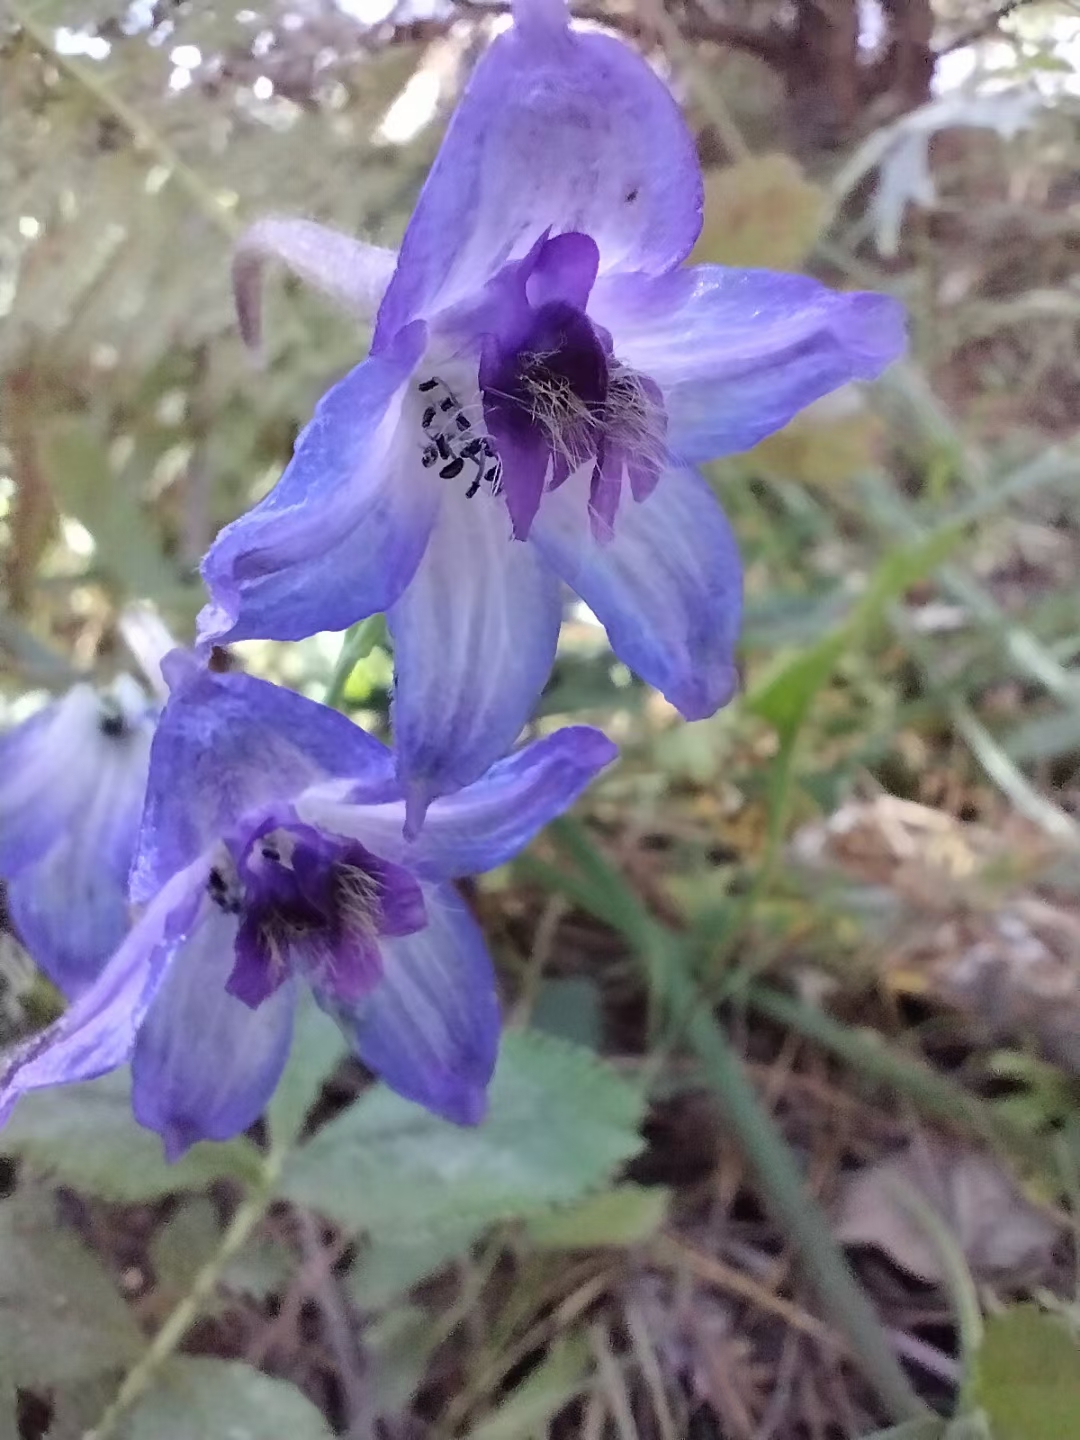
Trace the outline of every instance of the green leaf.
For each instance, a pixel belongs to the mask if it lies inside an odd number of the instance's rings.
[[[321,1412],[291,1383],[268,1376],[238,1361],[186,1357],[173,1359],[159,1371],[155,1388],[134,1406],[121,1432],[125,1440],[206,1440],[210,1437],[238,1440],[330,1440],[331,1432]]]
[[[336,1068],[346,1052],[346,1045],[339,1029],[306,993],[297,1010],[289,1059],[266,1113],[274,1148],[283,1149],[294,1143],[325,1081]]]
[[[194,1275],[215,1252],[220,1242],[221,1231],[216,1208],[206,1196],[196,1196],[182,1204],[155,1235],[150,1247],[150,1256],[155,1278],[155,1289],[158,1299],[175,1304],[189,1292]]]
[[[603,1028],[603,1020],[599,991],[595,981],[590,977],[574,976],[546,980],[541,984],[531,1016],[531,1025],[536,1029],[595,1051],[600,1048]]]
[[[119,1370],[103,1373],[90,1379],[75,1380],[64,1384],[54,1384],[49,1388],[52,1416],[47,1433],[47,1440],[83,1440],[101,1418],[115,1397],[124,1379],[124,1372]]]
[[[995,1440],[1061,1440],[1075,1433],[1080,1412],[1080,1346],[1063,1321],[1030,1305],[1019,1305],[986,1320],[984,1341],[978,1357],[977,1398],[989,1417]]]
[[[0,1204],[0,1389],[13,1385],[35,1386],[84,1379],[131,1363],[143,1347],[141,1333],[106,1270],[73,1233],[56,1223],[54,1197],[47,1191],[28,1186]]]
[[[346,1283],[357,1307],[363,1310],[378,1310],[410,1290],[427,1277],[467,1252],[487,1227],[483,1221],[467,1220],[458,1225],[444,1225],[436,1235],[398,1235],[384,1230],[374,1235],[348,1274]]]
[[[87,1083],[38,1092],[22,1099],[14,1116],[0,1136],[1,1153],[19,1156],[32,1168],[94,1196],[116,1201],[141,1201],[184,1190],[202,1190],[214,1179],[229,1178],[252,1184],[261,1174],[261,1156],[245,1138],[222,1143],[200,1143],[172,1166],[164,1160],[159,1137],[136,1124],[131,1112],[129,1073],[124,1069]]]
[[[53,420],[44,447],[48,477],[61,509],[81,522],[94,537],[99,564],[125,593],[140,596],[173,595],[180,579],[162,553],[162,542],[128,475],[114,474],[104,442],[92,433],[82,419],[64,417]]]
[[[433,1323],[431,1315],[417,1306],[405,1305],[394,1308],[365,1330],[365,1346],[369,1367],[368,1391],[372,1410],[377,1416],[397,1417],[405,1410],[422,1384],[432,1353],[440,1339],[438,1325]]]
[[[522,1440],[522,1437],[545,1433],[548,1422],[571,1400],[585,1388],[592,1363],[591,1352],[583,1336],[575,1334],[559,1338],[543,1361],[518,1388],[513,1391],[490,1417],[469,1432],[468,1440]]]
[[[645,1187],[627,1183],[589,1197],[568,1209],[537,1217],[527,1223],[527,1236],[537,1247],[555,1249],[581,1249],[610,1246],[625,1247],[644,1243],[658,1231],[666,1219],[671,1192],[663,1187]]]
[[[489,1117],[477,1128],[460,1128],[434,1118],[380,1086],[368,1092],[290,1158],[283,1177],[283,1192],[295,1203],[317,1209],[347,1227],[386,1230],[397,1236],[433,1233],[469,1220],[488,1223],[533,1214],[555,1204],[571,1202],[603,1183],[617,1167],[640,1149],[641,1092],[586,1051],[531,1032],[507,1034],[491,1089]]]
[[[0,1376],[0,1440],[20,1440],[16,1414],[17,1400],[17,1393],[14,1385],[5,1381]]]
[[[876,1431],[865,1440],[946,1440],[947,1421],[937,1416],[931,1416],[924,1420],[918,1419],[884,1430]]]
[[[257,1237],[246,1245],[227,1264],[220,1277],[221,1287],[233,1293],[249,1297],[259,1303],[285,1290],[297,1267],[297,1259],[284,1243],[269,1237]]]

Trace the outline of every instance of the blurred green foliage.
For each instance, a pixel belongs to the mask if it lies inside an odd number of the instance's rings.
[[[615,664],[587,616],[571,614],[539,726],[578,716],[606,725],[625,759],[589,802],[590,830],[565,826],[477,893],[516,1009],[484,1130],[453,1132],[344,1069],[334,1028],[306,1014],[289,1071],[260,1130],[165,1166],[154,1139],[132,1124],[125,1075],[26,1100],[3,1136],[7,1197],[0,1200],[0,1435],[181,1440],[215,1434],[357,1435],[604,1436],[707,1434],[802,1436],[805,1417],[833,1404],[847,1433],[903,1440],[1041,1440],[1080,1428],[1075,1303],[1064,1280],[986,1295],[985,1334],[967,1355],[901,1351],[940,1409],[971,1400],[948,1419],[913,1416],[911,1391],[885,1339],[803,1182],[828,1191],[840,1143],[783,1089],[794,1051],[906,1135],[927,1123],[1005,1156],[1075,1241],[1080,1152],[1074,1131],[1080,1024],[1075,868],[1080,792],[1079,450],[1080,328],[1075,6],[1027,3],[998,28],[990,4],[672,3],[654,15],[616,4],[607,19],[650,52],[683,102],[706,166],[707,214],[697,259],[813,269],[833,282],[893,290],[910,304],[914,354],[873,392],[835,396],[750,454],[711,467],[748,562],[745,699],[715,719],[686,727]],[[18,718],[48,690],[126,666],[123,615],[147,598],[182,641],[202,600],[196,564],[214,532],[273,484],[318,393],[361,355],[367,339],[333,311],[272,277],[262,368],[241,352],[229,288],[230,245],[244,223],[269,210],[308,215],[383,244],[398,240],[462,77],[492,27],[476,6],[359,13],[334,5],[8,0],[0,25],[0,716]],[[379,623],[290,647],[238,646],[238,661],[383,727],[393,663]],[[695,1124],[657,1175],[656,1118],[709,1085],[722,1140],[706,1135],[708,1183],[690,1166]],[[794,1241],[835,1334],[824,1348],[795,1328],[761,1331],[758,1311],[793,1326],[803,1297],[783,1258]],[[276,1363],[284,1316],[332,1376],[313,1405]],[[30,1028],[54,1002],[25,978],[13,946],[0,953],[14,996],[2,1031]],[[766,1085],[777,1123],[756,1102],[714,1013],[753,1057],[785,1038]],[[759,1221],[742,1179],[723,1168],[736,1152],[777,1221]],[[926,832],[872,807],[882,794],[913,807]],[[963,1283],[940,1301],[939,1330],[962,1305]],[[911,997],[943,1007],[912,1029]],[[792,1335],[802,1371],[783,1379]],[[258,1323],[233,1345],[238,1313]],[[808,836],[825,869],[803,865]],[[678,1234],[677,1267],[658,1240]]]

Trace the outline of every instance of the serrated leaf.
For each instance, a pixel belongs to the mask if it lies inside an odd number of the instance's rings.
[[[85,1379],[130,1363],[140,1353],[143,1341],[137,1324],[104,1268],[73,1232],[57,1224],[52,1194],[29,1187],[0,1203],[0,1380],[9,1385],[32,1386]]]
[[[995,1440],[1061,1440],[1076,1433],[1080,1404],[1080,1346],[1063,1321],[1030,1305],[1019,1305],[986,1320],[984,1340],[977,1359],[976,1397],[989,1417]]]
[[[135,1404],[121,1430],[124,1440],[273,1440],[330,1440],[331,1432],[322,1413],[290,1382],[270,1377],[239,1361],[184,1357],[173,1359],[158,1372],[154,1389]]]
[[[634,1246],[649,1240],[665,1222],[672,1192],[663,1187],[645,1187],[627,1183],[589,1197],[572,1207],[530,1220],[525,1230],[533,1245],[548,1249],[563,1249]]]
[[[200,1143],[173,1165],[165,1162],[159,1137],[138,1125],[131,1114],[129,1072],[121,1070],[87,1083],[38,1092],[22,1099],[11,1121],[0,1134],[0,1153],[22,1157],[35,1172],[51,1175],[93,1196],[116,1201],[141,1201],[185,1190],[202,1190],[215,1179],[228,1178],[251,1184],[261,1176],[261,1156],[243,1137],[224,1143]]]
[[[598,1186],[641,1147],[642,1092],[586,1051],[534,1033],[508,1033],[490,1093],[490,1116],[476,1129],[460,1128],[435,1118],[382,1087],[373,1088],[293,1155],[284,1173],[282,1190],[293,1202],[319,1210],[347,1227],[395,1233],[432,1232],[470,1220],[487,1223],[529,1215],[555,1204],[571,1202]]]
[[[266,1113],[274,1147],[285,1149],[294,1142],[324,1082],[335,1069],[346,1052],[346,1045],[339,1029],[308,994],[297,1008],[289,1060]]]

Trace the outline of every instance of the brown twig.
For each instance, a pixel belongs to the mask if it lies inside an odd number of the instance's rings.
[[[992,34],[1004,19],[1031,2],[1031,0],[1003,0],[993,12],[945,44],[935,50],[935,56],[939,58],[976,42]]]

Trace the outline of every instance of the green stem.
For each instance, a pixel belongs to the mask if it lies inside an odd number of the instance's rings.
[[[330,708],[340,708],[349,679],[358,662],[366,657],[384,635],[384,622],[382,614],[376,614],[356,623],[348,629],[343,638],[337,661],[323,701]]]
[[[983,1321],[977,1292],[963,1253],[957,1241],[942,1218],[914,1186],[896,1179],[890,1188],[897,1202],[930,1242],[937,1254],[946,1288],[952,1300],[957,1324],[962,1375],[957,1404],[957,1417],[971,1409],[974,1404],[978,1357],[983,1343]]]
[[[656,998],[696,1052],[726,1120],[758,1178],[765,1201],[786,1235],[793,1240],[828,1317],[847,1339],[851,1353],[891,1418],[898,1422],[926,1417],[928,1410],[911,1387],[886,1338],[878,1317],[855,1279],[831,1231],[827,1217],[807,1191],[794,1156],[749,1081],[740,1062],[691,977],[679,937],[655,922],[619,875],[600,854],[579,825],[563,819],[549,828],[554,839],[578,864],[587,883],[573,886],[574,897],[619,929],[636,949]]]
[[[852,1273],[830,1229],[827,1217],[809,1194],[793,1154],[755,1092],[741,1064],[709,1009],[699,1003],[696,989],[680,965],[666,965],[666,1003],[685,1019],[688,1037],[713,1088],[724,1117],[739,1140],[743,1154],[754,1169],[767,1204],[786,1235],[796,1244],[804,1267],[830,1320],[846,1336],[854,1358],[891,1417],[898,1421],[923,1417],[927,1410],[912,1389],[885,1336],[878,1317]]]
[[[241,1248],[263,1218],[273,1199],[284,1155],[270,1154],[266,1160],[262,1179],[238,1207],[215,1252],[196,1274],[190,1290],[169,1315],[140,1359],[127,1374],[114,1399],[105,1411],[96,1427],[85,1436],[83,1440],[111,1440],[120,1422],[138,1400],[151,1386],[160,1370],[178,1348],[217,1286],[225,1267]]]
[[[925,1114],[946,1125],[963,1129],[999,1150],[1005,1150],[1029,1163],[1045,1169],[1048,1159],[1046,1143],[1026,1127],[1015,1124],[978,1097],[942,1077],[918,1059],[898,1052],[874,1033],[866,1033],[839,1022],[826,1013],[795,998],[760,985],[751,985],[740,999],[752,1009],[824,1047],[854,1069],[906,1096]]]

